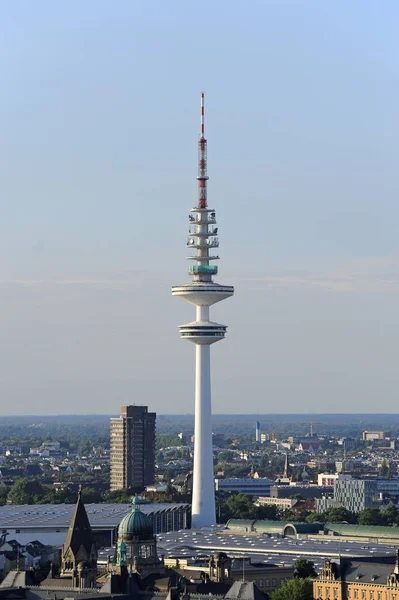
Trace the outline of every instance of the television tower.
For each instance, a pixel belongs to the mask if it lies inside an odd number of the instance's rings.
[[[213,282],[213,276],[217,275],[218,268],[210,263],[220,258],[210,253],[219,246],[215,209],[208,208],[207,197],[207,141],[204,134],[204,94],[201,92],[201,127],[198,145],[198,205],[190,210],[187,246],[191,249],[195,250],[195,254],[188,256],[187,260],[193,260],[194,264],[189,266],[189,273],[193,278],[191,283],[172,288],[172,294],[196,306],[196,320],[179,327],[181,338],[193,342],[196,347],[195,400],[195,427],[192,510],[192,527],[210,526],[216,524],[213,463],[210,366],[210,345],[224,338],[227,327],[210,320],[209,306],[234,295],[234,287],[221,285]]]

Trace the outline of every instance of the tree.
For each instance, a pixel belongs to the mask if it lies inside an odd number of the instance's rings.
[[[334,522],[340,522],[345,521],[349,523],[354,524],[357,522],[357,518],[356,514],[350,511],[343,507],[333,507],[326,511],[325,515],[327,521]]]
[[[295,577],[288,581],[272,593],[271,600],[313,600],[313,584],[310,578],[303,579]]]
[[[93,442],[90,440],[83,440],[79,443],[78,447],[78,451],[80,456],[87,456],[91,454],[92,452],[93,446]]]
[[[306,521],[310,523],[323,523],[328,521],[329,520],[327,517],[327,513],[322,513],[312,512],[311,514],[306,517]]]
[[[390,470],[390,466],[386,459],[384,458],[378,470],[379,475],[383,477],[389,477],[391,474]]]
[[[8,492],[8,488],[5,486],[1,486],[0,489],[0,506],[4,506],[6,504],[7,500]]]
[[[82,492],[82,499],[85,504],[93,503],[97,503],[101,502],[102,497],[100,492],[93,488],[87,487],[88,488],[83,487]]]
[[[128,489],[120,489],[112,492],[108,491],[103,493],[102,498],[103,502],[120,503],[127,503],[131,502],[131,497],[127,490]]]
[[[10,500],[12,504],[34,504],[39,502],[45,495],[47,491],[40,483],[37,479],[22,478],[17,480],[11,488],[8,495],[8,500]]]
[[[229,450],[224,450],[220,452],[219,451],[217,458],[219,463],[228,462],[226,463],[232,462],[233,459],[235,455],[233,451]]]
[[[390,526],[397,524],[398,518],[398,511],[395,505],[391,503],[381,509],[381,516],[383,520],[385,525]]]
[[[361,525],[384,525],[384,519],[379,509],[375,508],[364,508],[359,514],[358,523]]]
[[[277,506],[273,505],[266,505],[264,506],[254,506],[253,516],[257,519],[268,520],[280,520],[279,513]]]
[[[314,566],[314,562],[310,560],[304,559],[299,559],[294,563],[295,571],[295,576],[302,579],[311,578],[315,578],[317,575],[317,573]]]
[[[177,435],[169,434],[158,434],[156,437],[156,450],[163,448],[171,447],[176,446],[180,446],[182,445],[182,441]]]

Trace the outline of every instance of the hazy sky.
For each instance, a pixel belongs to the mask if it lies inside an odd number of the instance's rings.
[[[189,209],[195,205],[199,93],[205,90],[209,169],[209,202],[217,211],[220,236],[219,282],[236,285],[235,297],[212,308],[212,318],[229,325],[227,340],[212,347],[213,412],[397,412],[399,383],[399,120],[399,6],[398,1],[348,0],[217,0],[187,1],[15,0],[0,3],[0,67],[2,75],[0,146],[1,215],[0,256],[0,410],[1,414],[117,413],[121,404],[144,403],[160,413],[193,412],[194,346],[179,340],[177,326],[194,318],[194,309],[170,295],[170,286],[188,282],[185,244]]]

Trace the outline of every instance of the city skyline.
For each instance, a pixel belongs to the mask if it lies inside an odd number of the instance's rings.
[[[45,0],[34,9],[26,2],[1,6],[0,47],[6,89],[0,101],[3,125],[0,167],[2,198],[0,336],[2,414],[108,413],[136,401],[159,413],[193,413],[194,364],[178,338],[176,324],[191,320],[191,310],[169,297],[170,286],[180,279],[185,264],[183,252],[186,207],[196,204],[192,182],[195,175],[198,90],[206,90],[209,117],[211,194],[223,226],[223,279],[236,287],[235,301],[215,308],[212,319],[229,324],[229,343],[213,349],[213,365],[219,376],[213,383],[213,413],[276,413],[375,412],[377,403],[387,413],[396,411],[399,268],[398,152],[399,126],[396,102],[399,90],[396,61],[399,43],[396,32],[399,7],[391,0],[378,7],[372,1],[316,5],[307,2],[202,4],[202,9],[179,2],[141,6],[122,0],[116,5],[71,2],[57,7]],[[198,43],[198,23],[207,23],[206,43]]]

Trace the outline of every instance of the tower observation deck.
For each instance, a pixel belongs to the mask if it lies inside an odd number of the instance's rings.
[[[192,506],[192,527],[212,526],[216,522],[215,507],[213,464],[211,406],[210,357],[210,345],[224,338],[227,327],[210,320],[210,306],[233,295],[234,291],[233,286],[220,285],[212,280],[218,274],[218,267],[212,263],[220,258],[215,251],[219,246],[217,220],[215,210],[208,207],[207,196],[207,141],[204,134],[204,94],[201,92],[201,131],[198,143],[198,205],[190,210],[187,247],[194,252],[186,258],[194,263],[187,269],[193,280],[185,285],[172,287],[172,294],[196,306],[196,320],[179,327],[181,338],[193,342],[196,346],[195,403],[195,433]]]

